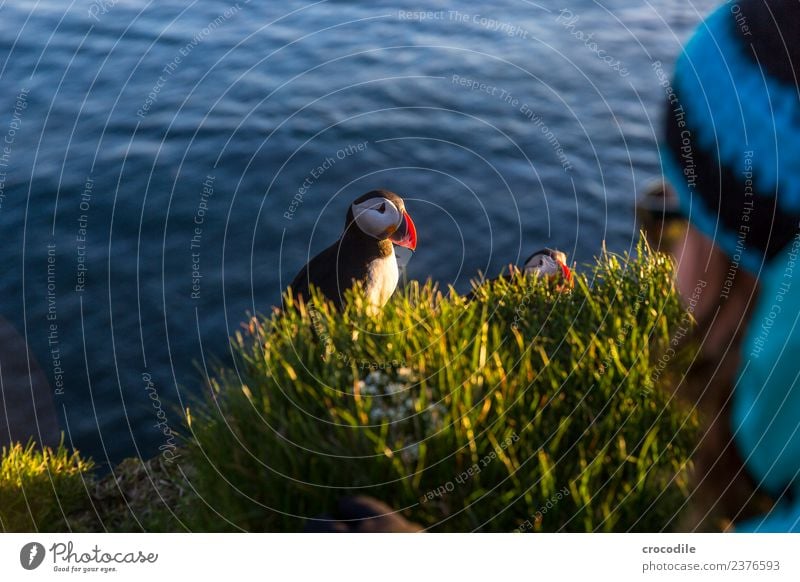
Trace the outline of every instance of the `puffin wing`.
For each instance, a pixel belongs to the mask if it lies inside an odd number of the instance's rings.
[[[310,296],[310,292],[308,274],[308,265],[306,263],[296,275],[290,285],[290,289],[293,296],[307,302]]]
[[[328,299],[333,300],[340,309],[342,304],[337,276],[337,264],[339,249],[338,241],[313,257],[297,274],[291,284],[292,293],[295,298],[300,298],[307,303],[311,296],[310,289],[311,285],[317,287]]]

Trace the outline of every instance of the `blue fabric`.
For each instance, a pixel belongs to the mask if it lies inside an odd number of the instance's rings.
[[[680,87],[681,104],[691,116],[693,136],[701,147],[710,152],[719,152],[721,165],[741,172],[745,151],[753,151],[753,170],[756,192],[773,197],[778,192],[778,205],[793,214],[800,211],[800,136],[797,130],[800,101],[797,88],[767,76],[758,65],[747,43],[737,37],[735,24],[728,5],[724,5],[707,18],[687,45],[677,62],[675,85]]]
[[[777,197],[778,212],[800,214],[800,99],[797,88],[765,75],[750,52],[750,45],[738,37],[729,6],[724,4],[699,27],[677,62],[674,87],[686,114],[693,146],[709,155],[719,156],[719,165],[744,178],[744,158],[751,158],[754,196]],[[759,485],[778,497],[788,485],[793,489],[796,499],[800,499],[800,324],[800,236],[796,238],[767,263],[756,248],[739,248],[742,266],[760,278],[759,297],[744,337],[739,373],[733,396],[731,417],[734,436],[749,471]],[[664,174],[677,192],[683,212],[693,224],[731,257],[737,254],[737,233],[731,232],[697,192],[693,191],[678,162],[679,152],[672,152],[668,146],[661,149]],[[736,527],[739,532],[800,532],[800,503],[781,502],[767,515]]]
[[[744,179],[746,152],[751,152],[752,176],[755,196],[777,197],[778,208],[790,213],[800,213],[800,134],[800,99],[797,88],[765,76],[749,51],[749,46],[737,38],[730,8],[726,5],[713,12],[698,29],[677,61],[674,83],[682,106],[687,113],[692,141],[695,147],[719,158],[719,163]],[[714,209],[707,208],[702,198],[691,189],[677,162],[678,152],[673,152],[666,144],[662,144],[662,163],[665,175],[676,190],[683,212],[695,226],[730,256],[740,254],[742,267],[759,276],[764,256],[752,247],[737,248],[737,233],[728,230],[719,220]]]
[[[800,504],[789,505],[784,503],[778,505],[766,515],[737,525],[735,529],[735,533],[800,533]]]
[[[761,275],[758,301],[744,337],[739,377],[734,392],[732,415],[734,436],[749,470],[762,487],[776,495],[790,482],[797,486],[800,469],[800,237],[796,237],[791,244],[769,263],[769,268]]]

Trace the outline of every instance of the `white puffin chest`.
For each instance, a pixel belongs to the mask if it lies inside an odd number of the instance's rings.
[[[373,260],[367,266],[367,273],[365,290],[369,303],[374,306],[381,307],[385,304],[397,288],[399,277],[398,265],[393,249],[390,255]]]

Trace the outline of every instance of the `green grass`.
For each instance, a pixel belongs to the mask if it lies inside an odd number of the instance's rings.
[[[341,495],[369,494],[403,511],[405,516],[434,531],[650,531],[675,528],[688,488],[689,453],[696,438],[696,419],[671,395],[674,378],[655,369],[685,318],[672,284],[672,263],[641,246],[635,258],[607,255],[577,273],[575,289],[565,294],[549,282],[520,276],[479,287],[474,302],[427,285],[412,284],[396,294],[378,317],[367,316],[363,296],[356,291],[342,314],[318,298],[309,306],[295,305],[268,319],[255,319],[233,340],[239,356],[235,370],[222,370],[212,383],[209,401],[189,410],[191,437],[186,450],[196,494],[183,498],[185,524],[196,530],[301,531],[307,519],[330,511]]]
[[[160,456],[150,460],[126,459],[114,468],[112,472],[102,477],[96,475],[93,462],[84,458],[77,452],[70,453],[61,444],[56,450],[46,447],[42,450],[32,442],[25,446],[18,443],[3,449],[0,458],[0,532],[97,532],[186,531],[185,526],[172,509],[178,505],[188,489],[180,467]]]
[[[25,446],[17,443],[9,447],[3,447],[0,459],[0,532],[41,532],[68,531],[72,529],[68,519],[70,515],[86,506],[89,498],[87,484],[93,465],[92,461],[84,459],[77,453],[70,453],[61,444],[54,450],[48,447],[38,449],[32,442]]]

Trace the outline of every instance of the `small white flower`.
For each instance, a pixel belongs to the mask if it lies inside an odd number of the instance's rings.
[[[403,384],[395,382],[391,382],[386,385],[385,390],[387,394],[395,394],[406,390],[407,386]]]
[[[372,371],[367,375],[366,382],[373,384],[380,385],[385,383],[385,376],[379,371]]]

